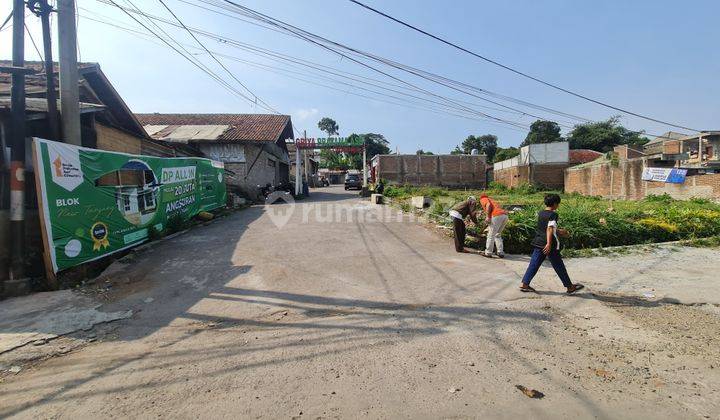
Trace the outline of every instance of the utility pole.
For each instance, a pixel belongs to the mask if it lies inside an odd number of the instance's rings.
[[[9,275],[9,283],[24,279],[25,233],[25,140],[26,135],[25,124],[25,107],[24,38],[24,0],[14,0],[13,7],[13,40],[12,65],[14,69],[12,73],[10,141],[12,146],[10,168],[10,249],[11,257]]]
[[[28,2],[28,8],[37,16],[41,19],[43,37],[44,55],[45,58],[44,67],[46,75],[46,89],[47,107],[48,111],[47,116],[51,135],[49,139],[56,140],[60,140],[60,128],[58,119],[56,87],[54,75],[52,52],[52,36],[50,30],[49,16],[53,10],[47,0],[32,0]]]
[[[303,156],[304,160],[303,163],[305,179],[308,185],[308,189],[310,186],[310,182],[308,170],[308,158],[307,153],[312,149],[307,149],[303,151]],[[304,130],[303,133],[303,138],[307,138],[306,134],[306,130]]]
[[[366,151],[367,147],[366,140],[363,136],[363,159],[362,163],[363,167],[363,189],[367,189],[368,185],[367,184],[367,170]]]
[[[299,145],[297,139],[295,141],[295,194],[299,196],[302,192],[301,176],[300,167],[300,153],[301,153]]]
[[[66,143],[81,146],[81,134],[79,104],[79,81],[77,57],[77,42],[75,4],[75,0],[57,0],[58,26],[60,89],[62,128],[63,139]]]

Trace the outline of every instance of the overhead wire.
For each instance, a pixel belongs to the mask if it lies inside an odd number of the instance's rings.
[[[216,55],[235,61],[241,62],[245,64],[264,69],[264,70],[279,74],[317,86],[319,86],[360,97],[391,104],[398,106],[405,107],[427,111],[444,113],[448,115],[474,120],[478,120],[481,118],[458,114],[445,109],[426,107],[411,106],[406,103],[401,103],[389,101],[355,92],[343,90],[338,88],[287,74],[285,73],[293,73],[300,74],[300,72],[296,72],[286,69],[255,62],[224,54],[217,52],[212,52]],[[135,35],[141,37],[145,40],[161,45],[154,40],[154,38],[143,32],[137,31],[117,24],[85,16],[81,16],[85,19],[108,25]],[[332,79],[328,79],[337,83],[342,83],[353,89],[358,88],[357,86]],[[371,90],[367,90],[380,95],[385,95]],[[485,118],[481,120],[487,121]],[[442,106],[447,106],[439,103]],[[489,122],[496,122],[491,120]]]
[[[395,22],[468,54],[509,71],[526,78],[571,95],[584,100],[600,105],[607,108],[643,119],[668,126],[699,132],[700,130],[662,120],[632,111],[595,99],[574,91],[531,75],[472,51],[406,22],[369,6],[357,0],[348,0],[351,2]]]
[[[403,66],[417,76],[417,72],[423,72],[424,74],[455,83],[459,86],[470,87],[477,92],[515,103],[535,109],[580,121],[589,122],[590,119],[585,118],[574,115],[518,99],[512,98],[506,95],[499,94],[460,82],[427,72],[380,57],[372,55],[373,59],[387,65],[396,67]],[[221,3],[219,5],[219,0],[211,1],[206,1],[201,4],[196,4],[186,0],[176,0],[183,3],[240,21],[252,23],[246,19],[243,19],[237,16],[238,11],[233,9],[228,6]],[[536,118],[547,119],[528,112],[504,105],[488,99],[454,87],[453,89],[477,98],[487,102],[495,104],[510,110],[523,113]],[[275,28],[263,25],[257,25],[263,28],[268,29],[288,35],[287,32],[280,31]],[[207,7],[210,5],[232,13],[232,15]],[[362,52],[365,55],[371,56],[371,53]],[[292,37],[297,35],[290,34]]]
[[[466,112],[481,116],[495,121],[522,128],[526,128],[527,126],[520,123],[499,118],[473,109],[442,96],[428,91],[380,70],[374,68],[351,57],[346,57],[352,61],[356,61],[400,82],[416,89],[428,95],[436,98],[448,103],[452,104],[456,107],[461,109]],[[131,10],[124,10],[125,12],[142,13],[148,18],[152,19],[156,19],[156,17],[137,10]],[[113,0],[96,0],[102,3],[106,3]]]
[[[281,114],[261,98],[260,98],[241,81],[236,77],[234,73],[227,68],[197,37],[182,21],[167,5],[164,0],[158,0],[165,8],[200,46],[206,52],[207,52],[214,61],[219,64],[224,71],[255,98],[256,102],[259,101],[278,114]]]
[[[147,26],[146,24],[142,22],[131,13],[113,0],[106,0],[119,9],[150,33],[192,64],[208,75],[214,80],[236,95],[243,98],[252,104],[255,102],[241,92],[240,92],[210,70],[184,54],[180,50]]]

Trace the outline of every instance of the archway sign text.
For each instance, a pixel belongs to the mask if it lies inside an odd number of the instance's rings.
[[[295,144],[298,149],[329,149],[336,152],[357,153],[361,153],[364,146],[364,137],[360,136],[354,136],[350,137],[339,137],[317,138],[301,138],[295,139]]]

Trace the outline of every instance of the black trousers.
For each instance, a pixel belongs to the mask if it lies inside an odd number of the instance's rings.
[[[453,222],[454,240],[455,244],[455,248],[457,252],[464,252],[464,246],[466,234],[466,230],[464,221],[458,218],[452,217]]]

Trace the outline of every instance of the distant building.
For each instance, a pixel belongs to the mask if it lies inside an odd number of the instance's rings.
[[[376,155],[371,161],[371,176],[373,180],[381,179],[391,184],[401,184],[421,186],[441,186],[453,188],[484,188],[486,184],[486,155],[403,155],[393,154],[391,155]]]
[[[703,131],[692,135],[688,135],[672,132],[665,133],[642,147],[617,146],[610,157],[604,157],[583,165],[568,168],[565,173],[566,191],[617,199],[641,199],[650,195],[658,195],[667,194],[676,199],[703,198],[720,201],[720,131]]]
[[[224,162],[226,169],[233,174],[226,179],[229,191],[255,199],[258,193],[257,186],[268,184],[277,185],[289,182],[289,157],[286,140],[293,138],[293,129],[290,116],[267,114],[136,114],[147,132],[153,139],[175,145],[190,145],[199,150],[202,156]]]
[[[514,188],[523,185],[531,185],[544,188],[562,190],[564,186],[564,170],[571,166],[597,159],[602,153],[587,149],[570,150],[568,142],[556,142],[552,143],[532,144],[520,148],[520,154],[513,158],[493,164],[493,180],[510,188]]]

